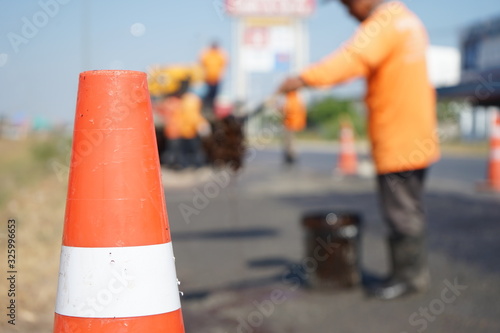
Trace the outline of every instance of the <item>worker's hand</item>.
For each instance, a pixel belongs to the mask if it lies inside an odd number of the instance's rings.
[[[297,90],[304,87],[305,85],[304,81],[298,76],[294,77],[290,77],[286,79],[285,80],[280,86],[278,90],[278,93],[283,94],[285,94],[289,92]]]

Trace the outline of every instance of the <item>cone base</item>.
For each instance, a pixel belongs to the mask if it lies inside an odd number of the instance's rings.
[[[500,193],[500,184],[494,183],[490,181],[483,181],[476,184],[476,190],[479,192],[496,193]]]
[[[339,162],[337,169],[340,174],[347,175],[356,175],[358,170],[357,161],[354,159],[344,159]]]
[[[121,318],[89,318],[71,317],[55,314],[54,328],[53,333],[100,333],[123,332],[136,332],[163,333],[167,332],[172,333],[184,333],[184,327],[181,309],[175,311],[163,314],[139,317]]]

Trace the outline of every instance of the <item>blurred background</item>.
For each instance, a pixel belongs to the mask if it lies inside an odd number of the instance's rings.
[[[201,189],[221,172],[208,168],[180,173],[162,169],[179,276],[183,283],[183,303],[187,332],[390,332],[499,332],[500,266],[496,255],[500,249],[500,198],[497,191],[478,191],[478,183],[487,179],[492,123],[500,105],[500,5],[497,0],[445,1],[402,1],[422,19],[428,31],[431,45],[428,51],[429,75],[439,94],[438,115],[444,158],[432,169],[427,200],[431,227],[430,252],[434,286],[430,294],[388,304],[365,301],[359,291],[336,294],[311,293],[286,283],[283,277],[291,273],[304,257],[303,232],[299,222],[303,212],[312,209],[352,209],[363,215],[367,226],[363,238],[363,263],[378,273],[387,269],[381,220],[374,192],[373,173],[366,141],[365,109],[363,104],[364,82],[356,81],[339,87],[307,92],[303,95],[307,110],[307,127],[297,135],[298,165],[291,169],[282,166],[281,131],[276,129],[272,114],[264,111],[243,126],[249,153],[240,170],[230,172],[230,180],[200,213],[187,218],[182,205],[192,204],[196,188]],[[5,310],[6,221],[12,217],[19,223],[19,260],[18,326],[14,327],[0,320],[1,332],[49,332],[52,325],[73,124],[79,72],[98,69],[123,69],[147,72],[151,80],[156,71],[197,67],[202,52],[216,40],[228,59],[215,106],[218,114],[253,111],[273,92],[284,78],[331,53],[352,35],[358,25],[337,1],[299,1],[292,7],[267,5],[276,1],[257,1],[191,0],[184,1],[0,0],[0,216],[1,308]],[[352,120],[359,157],[359,175],[352,180],[334,173],[339,151],[339,120],[346,116]],[[423,307],[429,307],[449,281],[456,279],[468,287],[455,301],[419,324],[409,319]],[[283,291],[282,302],[268,311],[260,309],[273,290]]]

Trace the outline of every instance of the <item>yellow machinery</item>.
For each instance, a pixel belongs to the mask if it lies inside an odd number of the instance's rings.
[[[192,64],[180,64],[176,65],[159,66],[159,65],[150,67],[147,72],[148,74],[148,85],[150,93],[153,98],[159,98],[174,94],[187,82],[192,85],[201,84],[204,80],[204,74],[201,66]]]

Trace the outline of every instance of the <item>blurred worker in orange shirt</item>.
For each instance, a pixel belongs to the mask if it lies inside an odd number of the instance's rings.
[[[393,271],[385,281],[367,287],[368,294],[381,299],[392,299],[414,292],[427,290],[430,281],[425,248],[426,220],[423,207],[422,196],[424,181],[428,167],[439,159],[439,146],[437,134],[435,94],[427,76],[426,52],[428,41],[427,33],[421,21],[402,2],[396,1],[385,2],[381,0],[340,0],[352,16],[362,23],[352,38],[328,57],[304,70],[299,76],[289,78],[282,83],[280,90],[283,94],[304,87],[329,86],[338,84],[354,78],[364,77],[367,81],[366,103],[368,108],[368,122],[372,153],[377,172],[378,188],[382,211],[390,229],[388,240]]]
[[[167,139],[165,151],[160,153],[160,159],[163,164],[173,169],[179,169],[183,158],[182,156],[181,143],[181,134],[180,130],[182,122],[181,98],[177,95],[174,95],[163,98],[156,108],[156,112],[163,118],[164,127],[163,127],[165,139]]]
[[[188,167],[201,167],[204,162],[204,156],[201,144],[200,135],[207,134],[210,130],[207,122],[201,113],[202,100],[194,93],[187,91],[189,85],[186,85],[171,96],[166,97],[158,106],[157,111],[164,119],[164,133],[167,140],[167,150],[162,158],[168,167],[178,170]]]
[[[293,164],[296,159],[296,153],[294,145],[294,133],[303,130],[306,125],[306,108],[296,90],[287,93],[283,107],[284,143],[284,161],[288,164]]]
[[[218,94],[221,80],[224,74],[228,61],[226,53],[219,46],[218,42],[214,41],[209,48],[202,52],[200,59],[200,63],[204,71],[207,88],[207,92],[203,102],[205,107],[209,109],[209,114],[214,115],[215,111],[215,100]]]
[[[208,123],[202,114],[202,100],[194,92],[189,92],[184,94],[181,99],[182,121],[180,129],[180,134],[184,157],[184,162],[183,167],[192,167],[196,168],[201,167],[204,163],[204,155],[200,135],[206,135],[211,131]]]

